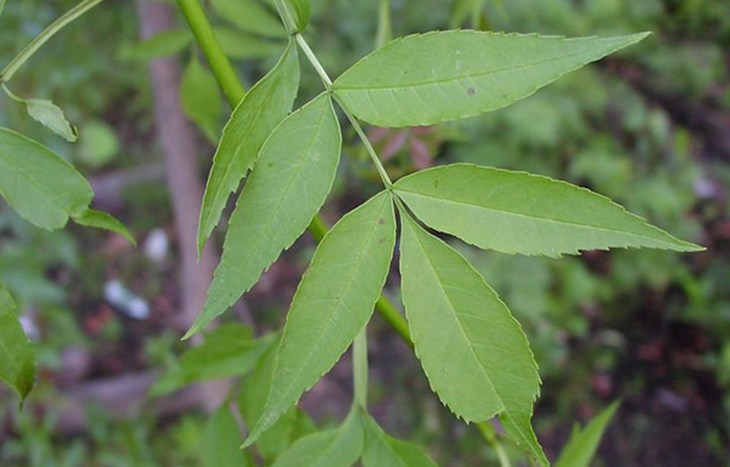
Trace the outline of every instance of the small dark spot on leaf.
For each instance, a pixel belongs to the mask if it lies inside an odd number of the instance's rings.
[[[269,162],[268,164],[267,162],[267,167],[273,167],[274,165],[274,163],[273,162]]]
[[[383,225],[385,222],[383,218],[382,217],[378,219],[378,223],[379,225]]]
[[[382,244],[385,243],[386,239],[385,238],[381,238],[378,240],[378,244]]]
[[[476,91],[475,88],[471,87],[470,86],[467,90],[467,94],[470,95],[474,95]]]
[[[435,180],[434,183],[434,188],[437,188],[435,189],[439,188],[439,186],[440,182],[437,180]]]

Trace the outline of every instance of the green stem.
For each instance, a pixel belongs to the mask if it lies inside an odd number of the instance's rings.
[[[353,404],[359,406],[363,411],[367,411],[368,368],[367,341],[367,326],[364,326],[355,338],[353,345],[353,365],[354,387],[354,397]]]
[[[53,36],[67,25],[104,0],[84,0],[56,20],[31,41],[0,73],[0,82],[9,82],[15,74],[37,51],[43,45]]]
[[[26,105],[28,101],[25,99],[21,98],[13,93],[7,86],[5,82],[0,81],[0,86],[5,93],[13,100],[19,103]]]
[[[365,147],[372,161],[376,167],[382,181],[387,189],[392,188],[392,183],[376,152],[370,142],[358,121],[340,101],[334,97],[357,133]],[[295,37],[298,44],[299,44],[308,60],[315,69],[328,92],[331,92],[333,83],[317,58],[301,34],[296,34]]]
[[[390,11],[390,0],[380,0],[378,16],[378,27],[376,35],[375,46],[376,50],[380,48],[392,39],[392,29]]]
[[[483,438],[495,451],[499,461],[500,467],[511,467],[511,463],[503,446],[499,439],[493,426],[488,422],[480,422],[475,424]]]
[[[246,94],[245,89],[241,83],[231,63],[228,59],[218,41],[201,5],[199,0],[177,0],[177,3],[199,46],[203,52],[216,79],[231,106],[236,107]]]

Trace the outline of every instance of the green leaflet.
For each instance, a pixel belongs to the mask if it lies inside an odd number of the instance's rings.
[[[183,74],[180,86],[180,95],[182,107],[185,113],[202,131],[209,140],[214,143],[218,141],[218,120],[221,108],[221,98],[216,79],[200,62],[194,53]]]
[[[546,464],[529,422],[532,412],[532,405],[539,392],[539,378],[536,365],[524,333],[505,305],[466,259],[442,241],[428,234],[401,210],[402,227],[401,256],[402,295],[416,351],[432,388],[453,412],[467,421],[484,421],[500,413],[510,435],[536,458]]]
[[[286,44],[282,42],[276,42],[227,27],[215,27],[214,32],[225,54],[229,57],[242,60],[264,58],[279,54]]]
[[[231,217],[220,263],[215,273],[204,308],[185,338],[189,337],[206,325],[230,306],[257,281],[263,271],[277,259],[283,249],[288,248],[305,229],[324,202],[334,180],[341,149],[341,136],[339,124],[329,95],[323,93],[293,113],[280,123],[261,148],[260,155]]]
[[[343,217],[324,238],[316,251],[309,268],[299,285],[289,312],[278,354],[277,361],[264,411],[246,442],[248,446],[270,426],[332,367],[350,345],[357,334],[369,320],[386,278],[395,243],[395,220],[391,197],[387,192],[382,192]]]
[[[229,404],[225,403],[215,411],[206,424],[201,439],[201,458],[203,467],[244,467],[251,465],[245,452],[239,449],[241,434],[238,424],[230,410]]]
[[[395,40],[359,61],[336,80],[333,87],[335,93],[344,106],[361,119],[372,124],[385,127],[399,127],[425,125],[472,116],[506,106],[525,97],[569,72],[643,39],[647,33],[608,38],[593,37],[569,39],[553,36],[525,35],[470,31],[442,31],[410,36]]]
[[[703,249],[697,245],[679,240],[630,213],[608,199],[583,188],[542,176],[465,164],[455,164],[422,171],[400,179],[395,184],[395,190],[417,217],[430,227],[456,236],[483,249],[491,249],[502,252],[558,257],[562,254],[578,254],[579,250],[604,249],[611,247],[644,247],[682,251],[695,251]]]
[[[122,50],[120,54],[121,59],[132,60],[147,61],[155,58],[177,54],[182,51],[189,45],[193,38],[189,31],[185,29],[173,29],[161,32],[147,39]]]
[[[27,99],[25,103],[27,107],[28,114],[34,119],[45,126],[49,129],[69,142],[74,143],[78,138],[78,129],[69,123],[64,114],[63,110],[52,102],[48,100],[34,99]]]
[[[257,339],[252,338],[249,328],[236,324],[226,324],[207,334],[204,343],[185,352],[179,359],[179,367],[167,373],[157,381],[152,390],[153,394],[157,395],[170,392],[196,381],[225,378],[235,376],[242,376],[254,369],[262,357],[274,343],[276,339],[274,335],[267,335]]]
[[[35,378],[36,369],[33,349],[18,319],[16,312],[16,306],[9,292],[0,283],[0,378],[15,389],[21,397],[21,404],[32,388]]]
[[[132,245],[136,245],[136,242],[133,236],[121,222],[106,212],[90,209],[88,209],[77,215],[73,215],[73,220],[78,224],[83,226],[104,229],[114,232],[122,236],[129,241]]]
[[[279,62],[268,74],[252,87],[233,112],[223,131],[222,137],[214,157],[202,204],[198,234],[198,246],[200,251],[219,220],[230,193],[236,191],[242,178],[253,165],[265,140],[291,110],[299,84],[299,66],[296,48],[291,42]]]
[[[280,417],[278,421],[257,440],[256,449],[266,463],[270,464],[272,460],[284,451],[299,438],[316,431],[314,424],[307,414],[296,406],[294,406]],[[240,394],[238,402],[241,413],[248,426],[252,426],[260,417],[263,412],[270,385],[275,363],[278,346],[278,339],[275,345],[270,346],[260,360],[253,374],[245,383],[245,388]]]
[[[256,0],[211,0],[213,8],[225,19],[244,31],[268,37],[287,37],[286,32],[277,18]]]
[[[50,230],[64,227],[70,215],[83,212],[92,200],[93,194],[88,182],[68,163],[57,154],[39,143],[15,132],[4,128],[0,128],[0,194],[20,215],[37,226]]]
[[[606,428],[611,420],[620,403],[615,402],[605,409],[581,430],[576,423],[567,444],[564,447],[559,458],[555,463],[555,467],[588,467],[595,454]]]
[[[355,413],[351,413],[341,426],[337,429],[324,431],[311,434],[299,439],[287,450],[278,457],[272,467],[317,467],[350,466],[354,464],[362,453],[364,436],[362,425]]]
[[[5,0],[0,0],[0,15],[1,15],[4,9],[5,4]]]
[[[365,431],[365,442],[362,459],[364,467],[436,467],[435,462],[429,457],[421,446],[391,437],[380,428],[375,420],[367,414],[362,413],[360,417]]]

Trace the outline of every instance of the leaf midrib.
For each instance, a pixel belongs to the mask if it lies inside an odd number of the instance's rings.
[[[438,282],[439,288],[449,305],[449,310],[452,316],[465,340],[469,344],[467,347],[481,370],[484,376],[489,383],[492,389],[497,396],[502,407],[502,411],[506,411],[507,409],[502,396],[493,381],[474,349],[477,344],[471,341],[466,332],[460,320],[450,297],[448,293],[443,286],[442,280],[425,249],[420,237],[417,226],[411,224],[410,228],[413,230],[413,234],[416,239],[424,257],[426,258],[430,269]],[[450,251],[449,253],[454,253]]]
[[[529,220],[556,224],[564,226],[587,228],[598,230],[610,233],[625,235],[632,237],[637,237],[663,243],[669,245],[678,246],[677,244],[638,233],[634,233],[623,230],[613,229],[607,227],[551,218],[537,215],[530,215],[505,209],[497,209],[462,201],[432,196],[422,193],[405,189],[398,187],[395,191],[401,191],[419,197],[438,202],[442,202],[446,204],[452,204],[473,209],[482,209],[500,215],[517,217]],[[630,216],[635,220],[642,221],[642,219],[635,216],[619,206],[615,205],[620,209],[622,214]],[[654,229],[651,225],[644,223],[641,227]],[[660,231],[655,232],[660,234]]]
[[[335,310],[339,309],[343,303],[342,297],[345,295],[345,291],[349,291],[352,286],[354,278],[356,274],[357,268],[353,267],[350,272],[345,285],[340,293],[335,297],[336,305],[332,308],[333,312],[329,314],[325,327],[325,331],[328,331],[333,322],[333,318],[336,314]],[[377,221],[378,215],[372,225],[369,235],[364,243],[365,247],[358,249],[357,257],[355,261],[351,261],[350,264],[359,264],[364,256],[368,246],[372,243],[374,237],[377,230]],[[310,361],[316,350],[320,348],[323,340],[319,340],[307,355],[303,363],[297,369],[292,379],[297,379],[305,367]],[[291,391],[292,385],[289,386],[284,395],[288,396]],[[383,205],[378,213],[382,213]],[[283,340],[286,335],[286,331],[282,338]],[[293,301],[297,298],[295,294]]]
[[[591,51],[582,50],[584,51],[563,55],[549,59],[497,69],[482,72],[468,73],[453,78],[436,80],[424,81],[416,83],[412,83],[385,85],[376,86],[372,85],[363,85],[359,86],[351,85],[338,86],[336,81],[333,88],[337,91],[380,91],[409,88],[415,88],[455,82],[467,79],[471,79],[487,77],[493,75],[526,69],[558,61],[565,60],[588,53]],[[562,71],[559,75],[561,76],[569,72],[572,68]],[[599,59],[612,51],[609,51],[604,54],[600,55]],[[582,66],[577,64],[576,67]]]

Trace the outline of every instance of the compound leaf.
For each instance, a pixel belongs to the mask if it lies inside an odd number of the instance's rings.
[[[316,433],[302,437],[276,459],[272,467],[315,467],[348,466],[353,465],[362,453],[364,436],[362,426],[359,419],[352,413],[339,428]]]
[[[200,250],[219,220],[230,193],[236,191],[242,178],[253,165],[265,140],[276,126],[282,121],[291,110],[297,92],[299,81],[299,68],[297,52],[295,47],[291,42],[279,62],[268,74],[252,87],[233,112],[223,131],[222,137],[214,157],[202,204],[198,234],[198,246]]]
[[[216,142],[218,138],[218,119],[221,107],[221,100],[217,82],[214,76],[200,62],[194,54],[190,60],[182,76],[180,87],[180,95],[183,111],[202,131],[211,142]]]
[[[231,217],[220,263],[215,273],[203,310],[185,337],[189,337],[227,309],[258,280],[263,271],[273,263],[284,249],[289,247],[306,228],[324,202],[334,180],[341,148],[341,136],[339,124],[329,95],[323,93],[293,113],[280,123],[261,148],[259,157]]]
[[[395,243],[395,220],[391,196],[383,191],[343,217],[325,237],[317,249],[310,265],[295,294],[283,333],[270,390],[263,413],[245,444],[250,444],[270,426],[334,365],[369,319],[385,282]]]
[[[430,235],[401,211],[402,226],[401,255],[402,295],[416,352],[432,388],[444,403],[458,416],[468,421],[480,422],[500,414],[508,433],[516,442],[544,464],[545,458],[536,440],[530,424],[533,403],[539,392],[539,378],[536,365],[524,333],[505,305],[466,259],[442,241]]]
[[[582,188],[557,180],[531,174],[465,164],[456,164],[420,171],[395,182],[395,190],[416,216],[430,227],[456,236],[483,249],[491,249],[505,253],[557,257],[563,254],[578,254],[579,250],[602,249],[613,247],[644,247],[682,251],[695,251],[703,249],[691,243],[679,240],[630,213],[607,198]]]
[[[93,193],[88,183],[73,167],[56,153],[39,143],[13,131],[0,127],[0,194],[20,215],[37,226],[50,230],[64,227],[70,215],[85,211],[92,200]]]
[[[62,109],[49,100],[35,99],[27,99],[25,102],[28,113],[31,117],[58,135],[62,137],[67,141],[73,143],[78,139],[78,132],[77,128],[70,124],[66,118]]]
[[[581,430],[576,424],[567,443],[563,449],[559,458],[555,464],[555,467],[588,467],[595,454],[599,444],[608,425],[619,406],[619,402],[614,402],[593,419],[593,420]]]
[[[361,414],[361,420],[365,433],[365,441],[362,460],[365,467],[436,467],[435,463],[427,454],[421,446],[392,437],[385,433],[373,418],[366,414]]]
[[[592,37],[568,39],[562,37],[469,31],[442,31],[410,36],[393,41],[362,59],[338,78],[333,88],[339,100],[358,117],[371,124],[386,127],[396,127],[426,125],[475,115],[506,106],[530,95],[537,90],[571,71],[643,39],[647,33],[607,38]]]
[[[9,292],[0,283],[0,378],[15,389],[21,397],[21,404],[31,390],[34,383],[36,369],[33,350],[16,314],[16,306]]]
[[[132,245],[136,245],[136,242],[133,236],[123,224],[111,215],[105,212],[91,209],[87,209],[81,213],[73,215],[73,219],[77,224],[88,227],[104,229],[119,234],[129,241]]]

